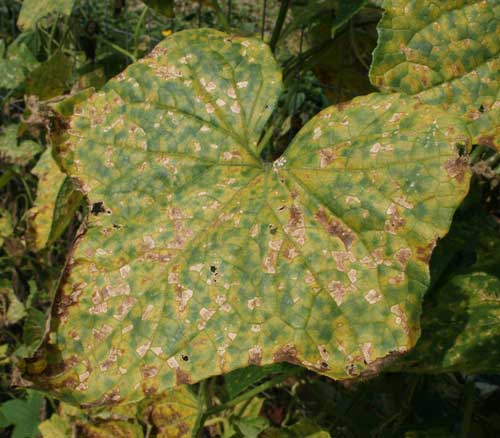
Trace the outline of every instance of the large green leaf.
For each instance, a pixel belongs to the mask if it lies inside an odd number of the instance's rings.
[[[375,53],[370,75],[373,84],[385,91],[397,91],[418,96],[423,102],[443,105],[464,118],[468,123],[474,142],[500,148],[500,43],[500,3],[496,0],[443,0],[438,2],[430,0],[384,0],[385,15],[379,25],[379,43]]]
[[[134,400],[178,384],[189,383],[251,364],[261,365],[289,361],[340,380],[374,372],[393,356],[412,348],[418,338],[421,299],[429,282],[428,260],[436,239],[446,233],[454,211],[468,190],[469,177],[465,161],[456,150],[470,141],[464,124],[441,110],[401,96],[372,94],[323,111],[303,128],[284,155],[272,163],[261,161],[258,140],[281,90],[280,73],[267,46],[257,39],[234,37],[207,29],[178,32],[157,46],[151,55],[130,67],[74,111],[64,155],[65,167],[87,194],[92,210],[87,229],[78,236],[61,288],[47,348],[49,368],[36,380],[73,403],[100,404]]]
[[[17,25],[23,30],[31,29],[35,27],[38,21],[49,14],[56,13],[60,13],[66,15],[70,15],[76,0],[24,0],[22,6],[18,19]]]

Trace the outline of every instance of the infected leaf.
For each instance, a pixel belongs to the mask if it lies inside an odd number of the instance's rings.
[[[82,199],[82,194],[74,189],[70,178],[60,171],[59,167],[52,157],[52,152],[49,147],[44,153],[32,171],[32,173],[38,177],[37,197],[33,206],[29,211],[29,219],[34,241],[34,247],[38,250],[55,241],[63,232],[71,220],[74,212],[79,205]]]
[[[412,348],[418,338],[421,299],[429,282],[427,262],[435,241],[447,232],[453,212],[468,190],[469,174],[450,170],[461,159],[456,146],[470,143],[465,125],[442,110],[399,95],[372,94],[325,110],[312,119],[299,133],[283,156],[270,164],[258,157],[258,140],[281,90],[280,72],[268,48],[258,39],[232,37],[214,30],[180,31],[159,44],[151,55],[134,64],[74,111],[64,149],[64,166],[87,194],[91,211],[87,228],[77,239],[54,311],[51,334],[46,349],[49,367],[36,381],[65,399],[89,406],[136,400],[177,385],[191,383],[249,365],[290,362],[337,379],[350,379],[372,371],[374,364]]]
[[[162,437],[191,438],[199,422],[201,412],[198,400],[191,392],[187,386],[183,385],[173,390],[170,390],[158,396],[145,400],[142,410],[142,416],[146,417],[146,421],[154,426],[157,432],[157,436]]]
[[[118,438],[143,438],[144,436],[141,426],[137,423],[133,422],[133,423],[117,420],[111,420],[100,423],[102,424],[91,424],[87,423],[81,424],[78,428],[78,436],[84,438],[107,438],[111,437]]]
[[[72,426],[69,420],[60,416],[57,414],[53,414],[49,419],[42,422],[38,427],[41,434],[42,438],[66,438],[72,435]]]
[[[384,0],[385,15],[379,25],[379,42],[374,54],[370,75],[373,84],[385,92],[394,91],[414,95],[423,102],[442,105],[467,121],[474,142],[500,149],[500,77],[498,73],[500,69],[500,5],[497,0],[458,0],[409,2],[405,0]]]

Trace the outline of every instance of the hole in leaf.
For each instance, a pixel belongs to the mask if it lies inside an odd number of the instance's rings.
[[[480,113],[484,113],[485,109],[483,104],[482,103],[479,107],[479,109],[478,109]]]
[[[91,208],[91,212],[93,215],[97,215],[105,212],[106,210],[104,207],[104,206],[103,202],[97,202],[93,204]]]
[[[186,362],[190,361],[189,360],[189,357],[186,355],[181,355],[182,360]]]
[[[466,153],[466,148],[464,144],[457,144],[456,147],[457,151],[459,155],[460,156],[464,156]]]
[[[210,265],[210,269],[212,273],[215,273],[217,269],[216,266],[212,265],[211,267]]]
[[[269,226],[269,230],[270,234],[275,235],[277,231],[277,227],[273,226],[275,225],[270,224]]]

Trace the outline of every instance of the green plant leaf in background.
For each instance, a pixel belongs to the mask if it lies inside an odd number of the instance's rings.
[[[272,428],[264,432],[261,436],[261,438],[331,438],[330,434],[312,421],[304,418],[291,426],[282,428]]]
[[[157,12],[167,17],[174,17],[174,0],[142,0],[145,4]]]
[[[421,300],[429,282],[428,262],[435,240],[447,232],[453,212],[468,190],[469,178],[464,159],[457,153],[457,145],[468,146],[469,140],[464,124],[437,108],[397,95],[369,95],[321,112],[303,128],[284,155],[270,164],[259,158],[261,133],[280,93],[280,74],[268,48],[260,40],[231,37],[212,29],[177,32],[76,109],[69,128],[64,159],[66,168],[87,194],[93,210],[86,233],[79,235],[60,294],[46,351],[49,368],[35,380],[69,401],[88,405],[137,400],[152,393],[252,364],[261,365],[289,361],[341,380],[376,372],[388,358],[410,349],[418,339]]]
[[[1,325],[9,325],[14,324],[20,321],[26,314],[26,310],[24,305],[17,297],[9,282],[3,278],[0,282],[0,293],[3,297],[1,304],[1,308],[2,314],[0,319]]]
[[[42,18],[53,13],[58,13],[66,15],[70,15],[74,6],[75,0],[23,0],[21,11],[20,11],[17,23],[18,27],[25,31],[26,30],[35,28],[38,21]]]
[[[18,144],[17,136],[18,130],[18,125],[12,124],[3,128],[3,132],[0,133],[0,160],[7,164],[15,164],[21,166],[25,166],[39,153],[43,150],[42,146],[31,140],[27,140],[21,141],[19,145]]]
[[[4,239],[10,237],[14,230],[11,213],[7,210],[0,208],[0,249],[3,245]]]
[[[37,176],[39,181],[37,191],[37,196],[34,205],[29,211],[30,230],[33,235],[34,247],[38,250],[55,241],[64,231],[71,220],[74,213],[82,201],[82,194],[74,189],[71,179],[61,172],[58,165],[52,157],[52,152],[50,147],[43,154],[38,162],[31,172]]]
[[[26,82],[26,94],[35,95],[41,100],[47,100],[65,93],[70,87],[73,71],[73,60],[61,51],[57,51],[54,55],[32,72],[30,74]]]
[[[28,390],[26,399],[19,399],[6,401],[0,405],[0,428],[5,428],[12,425],[14,427],[11,438],[32,438],[37,436],[37,428],[40,421],[40,411],[42,407],[43,397],[40,392]]]
[[[14,89],[22,84],[29,72],[35,69],[39,64],[36,58],[25,44],[16,42],[12,43],[7,49],[4,40],[0,40],[0,89]]]
[[[431,1],[386,0],[384,4],[385,14],[379,25],[379,42],[375,51],[370,76],[374,85],[387,92],[402,92],[416,96],[423,102],[442,105],[467,120],[474,142],[500,149],[500,45],[500,3],[496,0],[449,0],[437,2]]]

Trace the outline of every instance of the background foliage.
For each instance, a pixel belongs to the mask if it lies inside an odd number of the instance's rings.
[[[500,157],[492,147],[490,137],[476,145],[467,159],[474,175],[471,191],[456,214],[449,234],[437,244],[431,262],[431,286],[424,303],[422,338],[411,353],[391,365],[390,372],[368,380],[343,385],[289,364],[245,368],[147,399],[140,403],[109,408],[79,409],[31,389],[25,389],[23,373],[35,373],[46,365],[38,358],[32,358],[43,338],[57,283],[77,229],[88,215],[98,215],[104,207],[94,204],[90,208],[59,167],[58,158],[51,146],[64,131],[66,117],[72,113],[74,104],[83,100],[134,61],[148,53],[165,36],[186,28],[213,27],[243,35],[262,37],[272,47],[284,73],[285,89],[272,119],[277,128],[270,132],[273,155],[279,156],[302,126],[323,108],[374,91],[368,72],[377,39],[376,27],[382,16],[381,2],[291,1],[158,1],[26,0],[22,2],[2,0],[0,4],[0,97],[2,101],[0,145],[0,307],[1,329],[0,342],[1,386],[0,426],[4,436],[24,437],[157,436],[257,437],[456,436],[498,436],[500,429],[498,364],[500,359],[499,306],[500,275],[499,204]],[[484,103],[473,101],[475,113],[483,113],[491,102],[485,98]],[[372,79],[380,73],[372,70]]]

